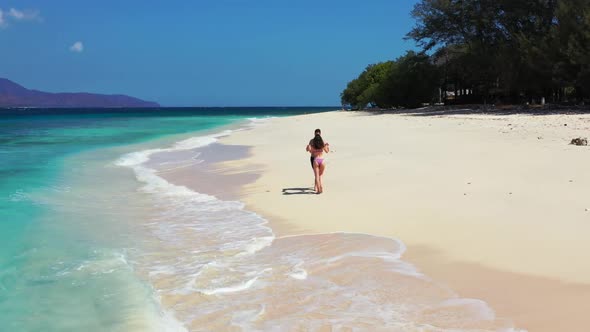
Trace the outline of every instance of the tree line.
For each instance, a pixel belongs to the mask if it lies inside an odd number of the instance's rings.
[[[414,40],[421,49],[418,53],[410,51],[395,60],[369,65],[358,77],[349,82],[341,95],[342,103],[359,109],[369,105],[382,108],[397,107],[417,107],[425,103],[538,103],[582,103],[590,98],[590,0],[423,0],[416,4],[411,14],[417,22],[405,38]]]

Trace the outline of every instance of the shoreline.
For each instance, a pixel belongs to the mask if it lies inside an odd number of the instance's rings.
[[[547,137],[541,138],[534,136],[535,140],[554,143],[558,139],[555,130],[547,132],[546,123],[531,130],[521,122],[531,116],[502,116],[472,115],[448,119],[443,116],[428,118],[412,117],[396,115],[379,115],[337,112],[325,114],[307,115],[289,117],[289,120],[274,119],[267,125],[265,130],[258,128],[243,132],[237,132],[220,140],[221,144],[237,144],[249,146],[252,154],[244,158],[225,161],[220,164],[220,169],[231,169],[236,173],[240,169],[256,169],[261,174],[252,183],[245,184],[239,198],[246,203],[246,209],[256,212],[267,219],[277,237],[315,232],[346,231],[389,236],[402,240],[409,248],[403,258],[432,278],[449,286],[461,296],[479,298],[489,303],[499,316],[511,318],[519,328],[526,328],[532,331],[550,331],[558,327],[573,331],[582,329],[583,324],[588,322],[582,314],[566,314],[574,308],[582,308],[584,301],[590,298],[590,281],[585,274],[581,280],[566,280],[550,275],[546,278],[542,272],[529,273],[495,266],[488,261],[481,265],[477,260],[463,259],[455,252],[445,252],[437,242],[428,237],[421,242],[416,239],[418,235],[426,233],[427,228],[423,228],[407,223],[398,227],[376,223],[345,222],[338,225],[308,222],[314,217],[300,208],[313,199],[323,200],[330,212],[335,212],[335,200],[325,198],[336,184],[330,177],[342,174],[332,175],[342,163],[355,160],[355,155],[343,149],[341,129],[334,123],[347,121],[349,125],[360,119],[369,119],[377,117],[393,117],[394,120],[381,121],[381,128],[365,128],[374,131],[389,131],[394,127],[399,130],[399,123],[421,130],[438,125],[437,121],[451,121],[454,127],[463,126],[471,136],[476,135],[481,128],[468,123],[474,121],[479,125],[483,124],[488,133],[513,135],[515,128],[528,134],[539,131]],[[321,127],[332,146],[337,148],[328,157],[329,165],[327,171],[328,192],[321,196],[311,195],[290,195],[288,205],[295,204],[294,208],[285,210],[284,195],[280,195],[281,190],[289,186],[287,184],[297,179],[299,187],[304,187],[307,182],[312,183],[311,171],[302,153],[298,153],[298,148],[303,149],[302,142],[306,142],[308,134],[302,127],[310,132],[316,127]],[[590,119],[579,115],[551,115],[571,123],[569,130],[585,130]],[[557,303],[556,314],[533,305],[543,299],[543,292],[556,301],[568,300],[561,306]],[[544,287],[529,287],[519,299],[518,305],[511,305],[510,290],[515,291],[535,280]],[[319,213],[322,221],[328,218],[343,220],[347,217],[358,216],[353,207],[345,208],[349,215],[334,213],[330,216],[313,208],[313,213]],[[287,165],[295,159],[282,160],[291,148],[296,158],[303,161],[296,171]],[[372,162],[379,163],[389,158],[387,151],[375,152],[374,155],[367,156]],[[481,277],[466,285],[460,277],[462,270]],[[270,150],[268,141],[281,141],[280,152]],[[470,186],[471,182],[452,190],[456,194],[467,194],[465,185]],[[350,197],[339,196],[340,203],[350,204]],[[424,226],[433,226],[424,216],[419,214]],[[490,275],[501,276],[509,276],[498,281],[490,280]],[[571,121],[580,116],[583,123],[572,126]],[[350,193],[351,188],[340,183],[339,189]],[[379,204],[387,204],[388,200],[372,197]],[[270,167],[274,169],[285,167],[283,174],[277,171],[269,172]],[[446,263],[438,263],[439,254],[443,254]],[[457,222],[444,226],[457,230]],[[507,122],[514,122],[515,127],[506,129]],[[385,173],[385,169],[377,167],[377,175]],[[420,249],[428,247],[429,241],[435,245],[430,247],[429,252]],[[378,182],[369,181],[368,186],[380,186]],[[497,231],[493,234],[498,242],[502,240]],[[469,252],[475,245],[460,248]],[[414,211],[408,210],[403,214],[410,217]],[[295,142],[288,134],[300,136]],[[559,150],[567,150],[573,148],[563,145]],[[525,268],[533,270],[537,267],[531,264]],[[397,166],[395,162],[388,161],[389,166]],[[508,189],[515,191],[524,184],[520,183],[515,189]],[[436,220],[436,214],[426,214]],[[273,156],[280,161],[271,163]],[[383,219],[388,213],[382,214],[377,217]],[[567,271],[561,270],[561,275],[568,275]],[[536,292],[541,292],[536,298],[532,295]],[[490,288],[488,292],[482,291],[483,288]],[[547,287],[551,287],[551,292],[546,292]],[[427,197],[429,203],[433,197]],[[292,173],[297,176],[284,175]],[[513,197],[510,190],[507,194]],[[344,120],[335,118],[350,118]],[[350,138],[346,143],[351,144]],[[486,193],[481,189],[480,194]],[[567,291],[575,288],[574,292]]]
[[[400,258],[407,247],[395,237],[374,235],[358,232],[339,231],[319,233],[293,228],[294,224],[283,218],[257,214],[271,227],[272,242],[267,243],[268,238],[252,238],[255,249],[253,259],[272,265],[273,269],[264,269],[257,274],[276,269],[279,274],[264,275],[264,283],[279,284],[270,288],[274,294],[282,284],[292,285],[283,291],[301,293],[300,297],[314,296],[317,292],[338,292],[319,301],[326,303],[315,309],[322,314],[335,310],[332,314],[346,324],[349,313],[346,303],[364,308],[365,313],[357,318],[366,317],[367,321],[359,326],[402,326],[413,329],[423,325],[450,328],[457,326],[495,330],[512,326],[506,319],[489,313],[491,309],[481,301],[461,297],[446,287],[422,278],[422,274]],[[245,184],[230,175],[240,175],[243,180],[257,170],[258,175],[245,182],[254,183],[261,175],[259,165],[234,168],[233,163],[253,154],[248,153],[251,147],[236,145],[225,145],[212,142],[199,148],[179,151],[163,151],[154,153],[145,166],[173,186],[189,187],[197,196],[213,194],[215,190],[232,192]],[[257,278],[224,287],[197,289],[199,295],[195,294],[185,299],[177,295],[164,297],[163,302],[168,307],[184,306],[184,302],[208,304],[207,296],[230,293],[220,298],[210,299],[214,303],[218,300],[229,301],[229,308],[236,306],[231,297],[250,292],[253,297],[263,296],[259,302],[265,306],[278,300],[273,296],[268,297],[253,287]],[[312,310],[304,302],[292,307],[285,307],[272,314],[265,314],[264,324],[283,326],[282,317]],[[372,317],[375,310],[384,310],[391,305],[393,310],[387,316],[397,312],[398,318],[381,320],[380,316]],[[312,316],[305,322],[297,322],[303,327],[330,323]],[[338,290],[342,288],[348,292],[367,294],[357,299],[343,297]],[[174,164],[172,172],[157,170],[158,165],[167,167]],[[169,284],[168,278],[156,281],[156,286]],[[293,281],[307,279],[308,274],[312,275],[311,283]],[[190,162],[196,158],[210,161],[194,164]],[[365,266],[353,272],[349,270],[351,266]],[[190,140],[194,142],[207,138],[202,136]],[[221,176],[229,176],[222,183],[218,183]],[[217,183],[220,187],[208,186],[207,182]],[[219,133],[208,136],[224,139]],[[267,244],[261,247],[256,243],[260,240]],[[376,284],[369,281],[374,278],[381,281]],[[316,247],[309,257],[308,249]],[[176,164],[187,162],[186,168]],[[246,208],[242,213],[248,214],[251,210]],[[231,195],[226,195],[221,199],[230,199]],[[288,271],[286,280],[282,270]],[[184,278],[183,273],[173,278]],[[199,174],[203,175],[201,181],[197,181]],[[447,321],[446,315],[455,316]],[[232,134],[248,132],[238,130]],[[188,328],[196,326],[192,321]],[[330,262],[344,261],[334,265]],[[326,286],[313,285],[319,282]],[[239,198],[245,194],[243,190]]]
[[[155,195],[159,206],[171,204],[177,217],[167,221],[172,223],[163,227],[157,223],[147,223],[164,242],[173,241],[172,248],[165,244],[157,250],[158,259],[150,278],[155,288],[163,291],[161,301],[166,308],[173,308],[189,329],[202,328],[204,324],[218,330],[225,330],[236,315],[243,317],[237,325],[247,330],[298,326],[303,329],[319,326],[371,327],[415,329],[425,327],[434,329],[457,326],[490,330],[506,326],[506,320],[495,318],[487,305],[478,300],[465,299],[425,278],[412,265],[400,260],[406,246],[395,238],[348,232],[276,236],[276,220],[272,222],[272,229],[266,225],[272,221],[244,208],[240,202],[219,200],[206,191],[220,189],[204,186],[205,181],[217,182],[209,176],[218,170],[218,166],[235,161],[244,156],[244,146],[220,145],[215,142],[225,134],[220,133],[207,136],[198,136],[174,144],[172,148],[147,150],[123,158],[121,164],[131,166],[145,184],[144,191]],[[208,174],[198,183],[177,181],[195,173]],[[221,184],[224,189],[241,186],[237,181],[228,180]],[[295,296],[295,303],[283,303],[284,296]],[[205,314],[197,319],[188,318],[200,312]],[[209,158],[209,162],[193,163],[195,159],[204,160]],[[188,250],[194,253],[188,256],[180,254]],[[231,168],[222,167],[226,176]],[[220,314],[216,312],[220,305],[224,306]],[[191,228],[199,232],[191,235]],[[171,163],[173,172],[168,173]],[[352,265],[360,268],[351,270]],[[375,310],[384,312],[376,315]],[[355,314],[350,316],[353,307]]]

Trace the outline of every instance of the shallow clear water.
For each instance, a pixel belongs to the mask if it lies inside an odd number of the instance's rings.
[[[251,117],[278,116],[323,111],[328,109],[235,109],[215,109],[75,110],[4,109],[0,113],[0,330],[43,331],[84,330],[92,331],[113,330],[159,330],[180,328],[171,316],[162,310],[152,285],[139,277],[132,257],[146,245],[136,225],[153,206],[137,193],[138,183],[129,170],[114,164],[125,153],[165,144],[216,128],[237,123]]]

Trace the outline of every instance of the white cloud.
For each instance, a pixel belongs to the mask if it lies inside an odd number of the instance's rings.
[[[10,22],[14,22],[33,21],[42,22],[42,18],[40,15],[38,10],[22,10],[11,8],[7,11],[0,8],[0,28],[4,28],[8,26]]]
[[[15,19],[17,20],[21,20],[24,19],[25,15],[23,11],[16,10],[15,8],[10,8],[8,15],[9,15]]]
[[[73,52],[79,53],[83,52],[84,48],[84,46],[82,42],[81,41],[77,41],[77,42],[70,46],[69,50]]]
[[[34,21],[32,20],[40,21],[41,19],[40,14],[39,16],[39,11],[29,10],[19,10],[11,7],[7,14],[11,18],[16,21]]]

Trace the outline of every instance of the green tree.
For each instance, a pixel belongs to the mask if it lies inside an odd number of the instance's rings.
[[[459,55],[462,65],[462,74],[464,84],[475,90],[485,98],[496,84],[497,80],[497,57],[503,38],[503,31],[497,26],[501,16],[499,1],[491,0],[424,0],[415,6],[412,15],[416,20],[416,26],[408,33],[407,38],[413,39],[427,51],[436,48],[453,46],[461,46],[464,51]]]
[[[440,85],[438,68],[431,62],[431,58],[427,55],[422,53],[418,54],[412,51],[408,51],[405,55],[395,60],[395,64],[386,79],[381,85],[380,95],[384,96],[383,101],[384,106],[391,107],[418,107],[425,103],[430,103],[437,99],[437,92]]]
[[[412,12],[417,24],[406,37],[413,39],[426,51],[435,50],[435,61],[443,67],[444,79],[447,86],[460,87],[470,87],[484,99],[491,95],[512,100],[553,95],[561,99],[564,95],[563,91],[574,87],[578,98],[587,97],[590,89],[590,0],[423,0],[417,4]]]
[[[555,33],[555,39],[559,41],[560,58],[555,69],[556,78],[561,82],[576,88],[577,97],[581,98],[590,96],[590,0],[563,0],[559,2],[555,19],[557,22]]]
[[[346,88],[341,94],[342,103],[351,105],[354,109],[361,109],[368,105],[384,108],[395,107],[416,107],[432,101],[435,97],[439,85],[438,68],[430,62],[431,58],[425,54],[420,54],[410,51],[406,55],[394,60],[370,65],[356,78],[349,82]]]
[[[389,74],[393,65],[391,61],[368,65],[359,77],[349,82],[346,88],[341,94],[341,100],[343,104],[348,104],[357,109],[361,109],[368,105],[375,106],[381,105],[383,97],[380,93],[381,92],[380,85]]]

